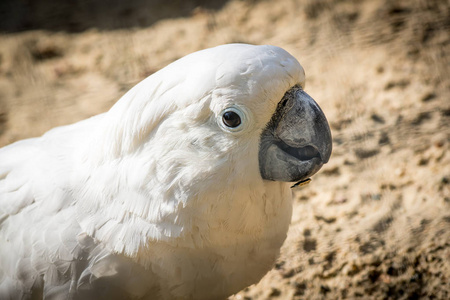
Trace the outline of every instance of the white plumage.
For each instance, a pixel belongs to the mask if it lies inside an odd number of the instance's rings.
[[[41,137],[20,141],[0,149],[0,299],[142,299],[214,299],[223,298],[259,280],[271,267],[285,238],[291,216],[291,192],[287,183],[264,180],[260,174],[258,157],[261,134],[269,122],[283,96],[290,87],[304,84],[304,71],[298,62],[284,50],[273,46],[257,46],[232,44],[196,52],[173,63],[139,83],[121,98],[108,112],[74,124],[53,129]],[[238,130],[229,129],[221,123],[221,113],[230,106],[242,113],[242,123]]]

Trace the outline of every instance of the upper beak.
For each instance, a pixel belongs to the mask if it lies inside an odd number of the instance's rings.
[[[261,136],[259,158],[260,172],[263,179],[291,182],[303,180],[316,173],[330,158],[332,147],[331,132],[325,116],[316,102],[305,92],[299,86],[295,86],[288,91],[280,102],[274,115]]]

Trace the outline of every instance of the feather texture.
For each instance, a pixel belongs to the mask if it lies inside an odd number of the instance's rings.
[[[144,80],[129,91],[108,112],[75,124],[54,129],[41,137],[17,142],[0,150],[0,299],[63,299],[214,299],[227,296],[260,279],[272,265],[285,238],[291,214],[291,193],[286,183],[264,181],[257,166],[260,135],[287,89],[297,84],[304,85],[304,73],[300,64],[290,55],[278,47],[232,44],[196,52],[175,62]],[[231,105],[243,108],[249,113],[245,129],[235,133],[225,132],[218,124],[221,111]]]

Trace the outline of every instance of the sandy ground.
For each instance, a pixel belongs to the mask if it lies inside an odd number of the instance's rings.
[[[3,0],[0,8],[0,146],[28,137],[38,136],[54,126],[72,123],[107,110],[134,84],[176,59],[196,50],[226,43],[238,42],[280,45],[300,60],[307,73],[307,92],[317,100],[327,116],[332,128],[334,151],[330,161],[308,186],[296,190],[292,224],[278,264],[259,282],[229,299],[450,299],[450,5],[448,1],[331,0],[229,1],[114,1],[109,6],[98,0],[76,1],[72,6],[49,0],[25,1]]]

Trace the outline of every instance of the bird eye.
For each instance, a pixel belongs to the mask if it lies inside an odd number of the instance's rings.
[[[224,109],[217,117],[217,121],[222,129],[229,132],[239,132],[243,130],[248,127],[249,116],[249,112],[243,107],[236,105],[234,105]]]
[[[223,122],[227,127],[234,128],[238,127],[241,123],[241,119],[239,115],[236,112],[232,111],[226,111],[222,116],[222,120]]]

